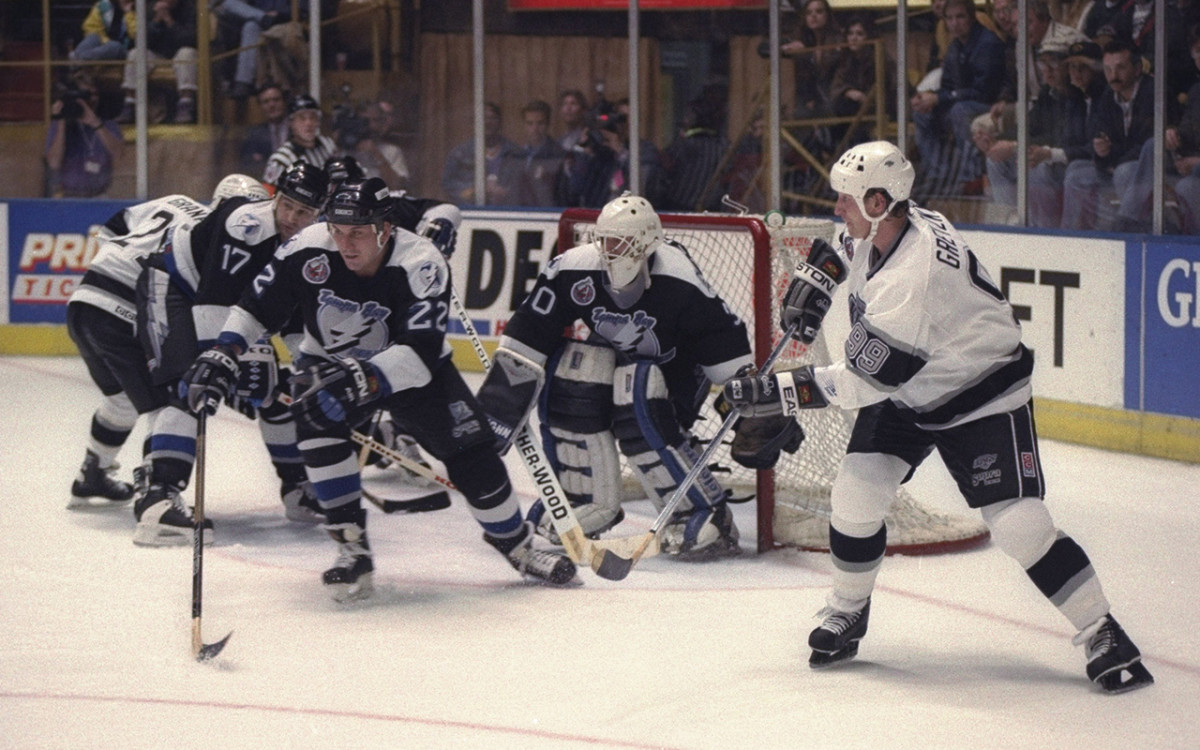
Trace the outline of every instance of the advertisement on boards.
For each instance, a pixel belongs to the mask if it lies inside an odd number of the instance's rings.
[[[8,323],[65,323],[66,303],[97,250],[97,243],[89,236],[91,227],[103,224],[111,215],[127,206],[129,202],[74,200],[13,200],[5,204],[7,227],[0,240],[4,243],[7,277],[4,284],[8,297]]]
[[[1126,369],[1130,376],[1127,384],[1125,408],[1200,419],[1200,394],[1195,386],[1200,368],[1200,245],[1195,238],[1175,240],[1158,238],[1144,243],[1144,266],[1142,243],[1130,243],[1130,269],[1127,297],[1131,306],[1142,314],[1129,316],[1126,353]]]

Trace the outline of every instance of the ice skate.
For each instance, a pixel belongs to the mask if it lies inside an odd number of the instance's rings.
[[[808,661],[811,668],[820,668],[853,658],[857,655],[859,642],[867,631],[870,607],[870,598],[860,610],[853,612],[843,612],[827,607],[818,612],[818,616],[824,618],[822,623],[810,633],[808,643],[813,650]]]
[[[1153,684],[1154,679],[1142,662],[1140,651],[1112,616],[1106,615],[1078,634],[1073,640],[1074,645],[1084,645],[1087,658],[1087,676],[1104,691],[1111,694],[1123,693]]]
[[[325,517],[321,512],[311,485],[307,480],[296,484],[286,483],[281,487],[281,499],[285,509],[285,515],[288,520],[299,523],[317,524],[325,522]]]
[[[485,533],[484,539],[504,555],[515,569],[525,577],[555,585],[567,585],[575,578],[576,568],[570,559],[559,553],[535,549],[532,545],[534,536],[532,524],[526,522],[521,533],[517,537],[507,538],[498,538]]]
[[[190,509],[184,505],[180,493],[177,489],[154,483],[135,501],[134,511],[137,521],[133,541],[138,546],[177,546],[193,543],[194,518]],[[204,544],[212,544],[212,521],[206,518],[203,523]]]
[[[88,449],[78,475],[72,484],[70,497],[67,507],[70,511],[96,507],[116,507],[128,502],[134,496],[134,488],[132,484],[117,480],[112,476],[119,467],[115,462],[106,468],[101,468],[99,455]],[[98,498],[106,502],[94,505],[90,502],[90,498]]]
[[[663,551],[682,561],[691,562],[707,562],[740,555],[739,533],[728,505],[723,502],[710,509],[689,510],[680,512],[664,527],[661,541]]]
[[[323,573],[322,580],[334,600],[344,603],[368,598],[373,592],[373,560],[365,530],[356,524],[339,524],[326,526],[325,530],[339,546],[338,556],[333,566]]]

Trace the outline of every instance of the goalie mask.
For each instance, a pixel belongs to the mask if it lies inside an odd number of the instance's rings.
[[[222,199],[243,196],[258,200],[271,198],[269,194],[261,182],[245,174],[232,173],[223,178],[216,187],[213,193],[210,208],[215,209]]]
[[[830,186],[837,192],[851,196],[865,219],[872,224],[865,241],[872,240],[880,223],[899,201],[908,200],[915,177],[915,173],[911,163],[895,145],[885,141],[877,141],[858,145],[846,151],[830,171]],[[880,216],[874,217],[868,215],[864,202],[867,193],[873,189],[885,190],[891,201]]]
[[[658,242],[662,239],[662,227],[660,219],[648,201],[641,197],[626,193],[604,206],[597,220],[594,235],[611,286],[616,290],[625,289],[641,279],[643,288],[649,285],[648,260]]]

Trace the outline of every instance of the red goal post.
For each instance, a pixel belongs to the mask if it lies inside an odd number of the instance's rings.
[[[834,224],[831,220],[783,216],[775,212],[769,227],[762,216],[742,215],[659,213],[667,237],[683,244],[710,284],[748,327],[756,363],[762,363],[779,338],[779,305],[797,262],[806,258],[813,240],[818,237],[833,243]],[[757,545],[759,552],[779,546],[793,546],[805,549],[826,549],[828,544],[829,493],[850,433],[854,414],[837,409],[806,410],[800,417],[807,439],[795,455],[784,454],[775,470],[755,472],[735,464],[725,446],[716,453],[714,475],[736,495],[754,493],[757,507]],[[916,554],[943,552],[977,544],[988,536],[983,523],[930,510],[902,491],[889,518],[889,552]],[[574,208],[563,212],[559,221],[557,249],[558,253],[588,240],[599,210]],[[786,369],[808,363],[827,364],[830,358],[823,333],[810,347],[794,341],[775,368]],[[692,432],[702,441],[715,432],[721,418],[706,404]],[[631,475],[625,479],[635,498],[641,495],[638,485]]]

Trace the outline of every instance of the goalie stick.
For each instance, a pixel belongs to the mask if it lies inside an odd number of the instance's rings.
[[[705,451],[694,463],[688,473],[680,483],[647,532],[640,536],[617,540],[601,549],[592,567],[600,574],[601,567],[605,572],[602,576],[613,580],[623,579],[640,559],[658,554],[660,550],[658,536],[696,479],[708,464],[726,434],[738,419],[741,411],[735,407],[730,412],[712,437]],[[799,322],[793,322],[785,331],[782,338],[762,364],[760,372],[768,373],[791,341],[799,326]]]
[[[600,543],[594,542],[586,537],[559,481],[553,470],[541,445],[531,432],[527,422],[513,439],[513,445],[535,485],[535,493],[543,502],[566,553],[577,564],[590,566],[600,577],[609,578],[611,574],[608,569],[601,566],[602,553],[599,549]],[[486,370],[491,368],[491,361],[473,324],[455,289],[451,286],[451,301],[464,331],[470,340],[475,353]]]
[[[200,662],[209,661],[220,653],[232,635],[232,631],[223,638],[211,644],[204,644],[201,633],[202,584],[204,521],[204,511],[207,409],[201,409],[197,417],[197,433],[195,449],[195,498],[193,536],[192,616],[192,649],[194,658]]]

